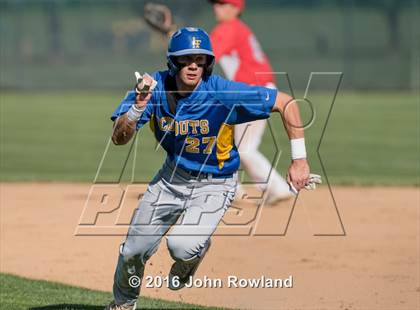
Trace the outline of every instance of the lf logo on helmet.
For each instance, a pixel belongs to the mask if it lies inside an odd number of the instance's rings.
[[[201,40],[197,39],[194,37],[192,39],[192,44],[193,48],[200,48]]]

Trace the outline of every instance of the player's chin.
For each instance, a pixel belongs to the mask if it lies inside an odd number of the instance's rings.
[[[199,82],[201,78],[201,76],[197,75],[191,76],[193,75],[187,75],[183,80],[184,83],[189,86],[196,86]]]

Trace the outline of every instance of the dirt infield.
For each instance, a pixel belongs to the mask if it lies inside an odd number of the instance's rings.
[[[254,222],[255,207],[247,202],[232,209],[225,217],[225,223],[218,231],[221,236],[214,237],[213,246],[197,273],[198,278],[222,279],[224,288],[192,288],[174,292],[164,288],[143,288],[142,293],[148,296],[200,304],[237,308],[258,309],[418,309],[420,293],[419,268],[419,225],[420,205],[418,188],[391,188],[333,187],[333,192],[347,236],[340,236],[342,230],[327,187],[322,187],[313,193],[305,192],[299,198],[288,226],[288,219],[294,201],[289,201],[274,207],[261,210]],[[32,278],[52,280],[95,289],[110,291],[117,254],[117,249],[124,236],[74,236],[90,188],[89,184],[57,184],[53,183],[13,184],[3,183],[1,189],[1,271]],[[276,278],[293,277],[293,288],[227,288],[227,277],[232,275],[241,278],[258,278],[262,276]],[[145,275],[166,276],[172,262],[163,241],[158,252],[148,263]],[[246,236],[250,228],[257,236]],[[106,213],[100,220],[106,221]]]

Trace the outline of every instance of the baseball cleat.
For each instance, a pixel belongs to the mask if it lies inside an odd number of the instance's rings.
[[[209,249],[212,241],[208,239],[206,247],[205,247],[197,258],[198,259],[194,259],[194,262],[188,262],[176,261],[172,266],[168,276],[168,288],[172,290],[179,290],[183,288],[192,278],[197,270],[205,255]]]
[[[104,310],[135,310],[136,308],[136,303],[133,305],[128,305],[126,304],[118,305],[114,302],[116,301],[112,301]]]

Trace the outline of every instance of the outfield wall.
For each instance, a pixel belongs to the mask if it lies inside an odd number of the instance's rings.
[[[94,1],[90,0],[46,0],[42,1],[24,0],[1,0],[0,5],[0,89],[101,89],[110,88],[119,89],[132,83],[133,70],[150,71],[165,67],[165,39],[151,31],[141,18],[145,1],[121,0]],[[381,1],[335,1],[331,0],[317,1],[297,1],[248,0],[243,18],[254,30],[276,71],[288,72],[295,87],[305,88],[310,71],[339,71],[344,73],[343,88],[352,89],[415,89],[419,87],[420,27],[419,0]],[[214,25],[211,6],[204,0],[159,1],[168,4],[174,11],[177,24],[200,26],[210,31]],[[321,90],[330,87],[321,83],[315,86]]]

